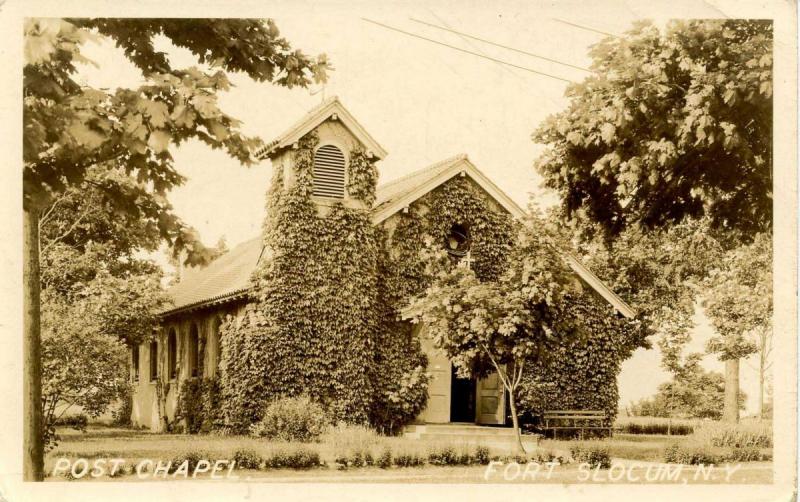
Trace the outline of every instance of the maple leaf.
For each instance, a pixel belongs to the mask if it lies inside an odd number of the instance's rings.
[[[157,129],[151,133],[148,139],[148,147],[152,148],[156,153],[160,153],[168,149],[171,139],[171,135],[166,131],[161,129]]]
[[[92,150],[98,148],[105,140],[105,136],[89,128],[86,123],[79,121],[74,121],[67,129],[66,131],[74,140],[78,144]]]

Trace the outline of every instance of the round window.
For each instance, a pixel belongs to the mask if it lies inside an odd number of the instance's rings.
[[[449,233],[446,238],[445,245],[447,252],[454,256],[465,256],[469,249],[470,243],[469,234],[467,228],[460,224],[454,224],[451,228]]]

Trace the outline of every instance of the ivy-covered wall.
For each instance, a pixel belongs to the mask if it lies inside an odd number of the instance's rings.
[[[347,200],[342,203],[314,199],[311,192],[313,153],[318,140],[313,131],[300,141],[285,169],[276,169],[268,197],[264,234],[266,257],[254,274],[255,292],[240,318],[232,318],[222,326],[222,356],[220,366],[221,407],[228,429],[241,432],[260,417],[266,403],[277,396],[307,394],[327,408],[331,420],[371,424],[386,432],[395,432],[422,412],[427,400],[427,361],[418,340],[412,336],[412,325],[399,319],[399,312],[413,295],[420,294],[429,282],[420,252],[425,243],[442,246],[454,222],[470,228],[474,265],[480,277],[491,279],[501,272],[513,241],[514,225],[508,213],[494,206],[478,187],[465,178],[454,178],[381,225],[375,227],[370,218],[378,173],[373,162],[357,147],[348,153]],[[284,183],[285,172],[290,172],[292,182]]]
[[[368,422],[372,390],[370,365],[374,344],[378,249],[376,234],[366,209],[350,208],[336,202],[324,216],[319,215],[312,193],[313,152],[318,138],[312,133],[303,138],[293,156],[294,183],[284,188],[281,170],[277,169],[269,192],[264,232],[266,259],[262,260],[254,275],[255,293],[240,322],[230,322],[223,326],[221,372],[224,417],[233,430],[242,430],[259,418],[266,402],[278,396],[307,394],[325,406],[332,419],[360,423]],[[370,162],[360,167],[369,172],[348,176],[351,181],[357,178],[369,187],[350,191],[363,196],[374,192],[377,174]]]
[[[240,316],[231,317],[222,325],[219,382],[221,416],[228,431],[243,432],[261,416],[267,402],[281,396],[308,395],[325,407],[332,422],[367,423],[392,434],[419,415],[427,404],[429,378],[426,357],[408,322],[400,320],[400,311],[430,283],[421,252],[425,246],[443,246],[454,223],[464,226],[470,234],[472,266],[480,280],[494,280],[504,271],[519,225],[468,177],[456,176],[376,227],[370,217],[378,174],[373,161],[357,146],[347,153],[347,201],[316,200],[312,195],[313,152],[319,140],[313,131],[300,140],[297,148],[285,153],[267,196],[267,217],[264,224],[265,254],[253,276],[255,290]],[[530,370],[521,408],[531,412],[549,408],[603,408],[612,416],[616,413],[617,392],[616,379],[620,364],[633,351],[606,304],[586,294],[575,302],[575,315],[589,319],[590,335],[583,342],[562,347],[548,367]]]
[[[428,382],[427,361],[418,339],[412,334],[413,324],[398,320],[398,313],[415,296],[422,294],[431,280],[425,269],[421,251],[427,245],[442,247],[454,223],[469,228],[471,239],[471,255],[474,260],[473,266],[481,279],[488,280],[495,278],[503,269],[514,238],[515,227],[509,214],[491,202],[487,195],[467,178],[455,177],[412,204],[407,211],[395,214],[385,222],[381,233],[382,249],[378,286],[379,307],[382,313],[376,357],[378,371],[375,381],[376,397],[373,403],[373,423],[387,430],[393,431],[417,417],[427,403]]]
[[[579,338],[563,343],[545,366],[540,367],[530,366],[524,375],[519,397],[520,409],[525,411],[527,422],[546,410],[602,410],[606,412],[608,425],[612,424],[617,414],[619,398],[617,380],[623,361],[629,358],[634,350],[641,345],[640,334],[637,323],[617,317],[604,300],[587,291],[572,298],[571,308],[573,315],[582,322],[585,331]]]

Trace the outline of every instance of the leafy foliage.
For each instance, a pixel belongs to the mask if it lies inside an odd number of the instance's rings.
[[[24,26],[23,111],[23,205],[28,236],[35,232],[40,212],[45,211],[43,221],[64,197],[79,198],[88,186],[95,190],[76,218],[63,227],[51,226],[56,235],[42,250],[44,254],[57,244],[62,248],[49,256],[53,261],[44,277],[50,304],[42,307],[46,338],[63,339],[42,351],[52,372],[49,390],[43,393],[45,410],[53,408],[52,400],[64,394],[79,401],[89,393],[98,393],[96,401],[101,406],[116,388],[119,375],[106,375],[107,381],[97,384],[101,363],[114,364],[119,372],[128,365],[117,362],[116,338],[103,338],[104,327],[95,319],[85,320],[89,328],[84,334],[75,330],[80,313],[104,314],[104,309],[78,303],[69,295],[84,295],[97,270],[124,282],[117,269],[103,267],[95,258],[105,255],[116,266],[126,261],[115,246],[118,241],[128,252],[139,247],[153,249],[152,234],[171,245],[175,253],[187,249],[187,264],[201,263],[205,258],[197,235],[175,216],[165,198],[165,192],[184,181],[174,166],[169,147],[194,139],[223,150],[246,165],[252,161],[250,153],[262,143],[239,133],[239,122],[217,108],[217,92],[230,87],[225,72],[172,68],[165,54],[154,49],[153,38],[163,35],[176,45],[190,50],[201,62],[230,71],[242,71],[258,81],[273,81],[281,86],[307,85],[311,78],[324,79],[327,63],[324,56],[315,61],[290,48],[271,21],[220,19],[26,19]],[[81,53],[81,46],[89,40],[111,39],[142,72],[144,83],[137,88],[96,89],[76,83],[77,67],[90,62]],[[65,378],[64,365],[54,362],[71,356],[55,345],[81,350],[80,342],[90,347],[80,355],[94,355],[77,378]],[[110,234],[95,236],[98,227],[87,222],[102,213],[116,216],[103,220],[107,229],[130,222],[142,222],[143,235],[122,232],[119,240],[115,242],[117,227]],[[26,478],[40,479],[42,468],[41,445],[27,432]],[[28,357],[39,357],[39,314],[35,305],[25,319]],[[108,320],[108,324],[124,330],[117,334],[136,344],[133,327],[120,322],[130,311]],[[25,283],[25,294],[37,301],[41,279],[35,273]],[[36,271],[36,252],[26,254],[25,269]],[[29,376],[34,395],[40,391],[39,374]],[[35,403],[31,403],[31,425],[39,421]],[[62,315],[67,322],[59,327],[53,314]],[[107,299],[100,294],[93,297],[99,303]],[[68,235],[73,245],[61,246]],[[42,224],[39,233],[47,235],[48,228]],[[98,236],[105,246],[94,246]],[[142,322],[149,323],[152,316],[145,315]]]
[[[167,191],[185,180],[175,169],[169,147],[194,139],[222,150],[246,165],[252,162],[251,154],[262,142],[239,133],[239,122],[219,109],[216,94],[231,87],[224,71],[243,72],[257,81],[270,81],[283,86],[308,85],[312,79],[324,79],[327,63],[324,55],[314,60],[291,48],[271,21],[222,19],[31,19],[25,22],[24,112],[24,191],[26,208],[45,208],[55,195],[87,181],[104,192],[117,211],[136,219],[142,213],[152,220],[162,237],[177,249],[192,247],[194,240],[163,198]],[[141,72],[145,82],[136,89],[119,88],[115,91],[80,86],[75,79],[79,65],[91,62],[81,54],[81,46],[89,40],[111,39]],[[173,69],[165,53],[154,50],[153,38],[164,35],[169,41],[192,52],[200,63],[219,70],[212,72],[195,68]],[[143,184],[137,187],[117,184],[103,176],[98,182],[89,176],[95,169],[119,171]]]
[[[573,445],[570,449],[570,453],[573,460],[577,463],[588,463],[592,468],[607,469],[611,467],[611,460],[609,447],[601,444],[588,443]]]
[[[752,243],[735,248],[725,254],[718,267],[713,270],[707,281],[708,287],[704,296],[706,311],[718,335],[709,340],[708,351],[717,354],[721,360],[733,359],[745,357],[761,349],[765,351],[764,343],[756,343],[763,332],[771,332],[773,304],[772,243],[772,233],[757,234]]]
[[[54,424],[58,417],[74,406],[79,406],[87,414],[93,417],[100,416],[114,401],[125,397],[128,384],[128,352],[123,341],[105,333],[96,311],[108,306],[96,301],[93,295],[73,299],[69,303],[58,297],[51,298],[46,291],[43,295],[42,326],[43,335],[42,344],[42,391],[46,449],[55,445]]]
[[[220,405],[220,394],[218,378],[192,378],[181,383],[173,422],[179,423],[182,419],[185,423],[185,431],[191,434],[201,432],[208,432],[221,426]]]
[[[552,357],[538,365],[527,365],[518,393],[520,408],[525,411],[524,420],[529,421],[544,411],[558,409],[603,410],[607,418],[606,425],[611,426],[617,413],[619,395],[616,381],[623,363],[641,343],[641,322],[622,319],[610,312],[604,301],[586,293],[578,295],[570,295],[566,315],[581,321],[584,336],[575,338],[563,338],[552,350]]]
[[[712,422],[698,428],[683,442],[670,445],[664,450],[664,461],[670,463],[678,463],[694,465],[699,464],[711,464],[771,460],[772,456],[773,436],[771,424],[763,422],[731,425],[717,422]]]
[[[617,234],[632,222],[652,228],[707,214],[714,225],[751,234],[771,228],[772,202],[772,25],[770,21],[744,20],[671,21],[663,34],[650,23],[639,23],[623,37],[608,37],[591,49],[593,75],[569,88],[570,108],[548,119],[533,137],[550,148],[536,163],[548,186],[558,191],[568,217],[600,222],[608,233]]]
[[[281,396],[297,396],[305,394],[325,407],[334,421],[367,422],[372,392],[369,369],[374,341],[378,250],[377,238],[367,210],[346,208],[341,204],[335,205],[325,217],[317,216],[317,206],[311,198],[311,173],[316,136],[312,134],[304,137],[295,153],[294,163],[297,183],[284,190],[280,169],[276,173],[268,198],[264,240],[270,259],[264,261],[254,275],[257,299],[247,306],[246,314],[240,325],[225,324],[222,328],[222,380],[226,421],[235,429],[245,428],[259,419],[267,402]]]
[[[481,377],[495,370],[510,396],[511,415],[518,432],[516,401],[525,375],[538,368],[544,368],[558,348],[577,338],[586,338],[587,328],[595,318],[611,317],[611,312],[600,313],[587,311],[577,316],[573,306],[577,292],[573,274],[561,256],[562,244],[536,216],[532,216],[523,228],[502,275],[493,280],[480,281],[469,267],[457,267],[440,271],[424,296],[411,306],[420,313],[418,317],[427,325],[435,346],[446,353],[462,376]],[[600,365],[613,359],[604,353]]]
[[[363,202],[367,208],[371,208],[375,200],[375,192],[379,174],[376,167],[362,148],[356,148],[351,152],[347,168],[347,191],[350,196]]]
[[[257,300],[248,305],[240,324],[232,319],[222,327],[222,366],[225,418],[232,430],[241,430],[261,418],[263,404],[279,396],[307,395],[324,406],[334,421],[371,424],[386,433],[395,433],[420,413],[426,403],[428,378],[426,359],[409,323],[398,320],[399,310],[430,283],[430,273],[420,255],[420,246],[424,241],[442,243],[455,221],[474,228],[473,248],[479,273],[487,277],[496,276],[507,260],[514,228],[508,215],[493,208],[465,179],[454,179],[412,204],[407,213],[396,215],[392,231],[372,226],[368,211],[335,205],[321,217],[311,196],[311,168],[316,137],[312,134],[302,139],[294,154],[295,184],[284,190],[281,171],[276,172],[268,198],[268,215],[264,228],[266,245],[270,257],[253,276],[258,288]],[[370,205],[373,200],[377,170],[361,151],[355,150],[350,155],[348,194]]]
[[[514,226],[509,215],[490,206],[466,179],[454,178],[411,205],[408,211],[394,215],[394,228],[390,236],[383,232],[379,269],[378,294],[381,323],[375,350],[375,397],[372,405],[371,422],[388,433],[394,433],[420,413],[426,404],[428,383],[427,361],[409,323],[397,320],[398,310],[406,306],[414,296],[422,294],[431,281],[431,271],[420,249],[426,242],[433,247],[440,247],[455,222],[470,229],[475,268],[480,277],[495,277],[507,261],[513,237]]]
[[[329,425],[324,409],[317,403],[312,401],[306,396],[287,398],[280,398],[268,404],[259,422],[252,425],[249,432],[256,437],[265,437],[272,440],[309,442],[318,440]]]
[[[64,405],[62,414],[79,405],[96,418],[118,400],[124,405],[119,414],[120,420],[130,420],[130,408],[124,409],[130,398],[127,346],[134,347],[149,337],[159,323],[155,313],[169,303],[159,284],[161,275],[156,265],[136,253],[157,248],[159,236],[153,221],[147,218],[138,219],[127,213],[118,214],[103,193],[90,183],[77,187],[70,187],[47,208],[39,224],[42,293],[41,300],[43,352],[43,402],[46,427],[56,418],[54,404]],[[138,183],[117,172],[102,173],[93,169],[89,175],[92,180],[104,180],[135,189]]]
[[[724,393],[725,387],[724,376],[718,372],[706,371],[697,366],[692,372],[688,372],[670,382],[666,382],[658,386],[658,391],[653,397],[643,399],[631,405],[630,412],[635,416],[648,416],[669,417],[674,416],[692,418],[708,418],[719,420],[722,416],[724,404]],[[740,409],[744,409],[747,395],[740,391],[739,396],[739,403]]]

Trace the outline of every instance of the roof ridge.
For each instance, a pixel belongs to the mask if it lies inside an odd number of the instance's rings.
[[[280,143],[280,138],[284,137],[294,129],[297,125],[302,123],[307,119],[327,106],[336,102],[341,103],[337,95],[332,96],[324,99],[318,104],[309,109],[298,119],[293,122],[290,127],[287,128],[273,140],[264,144],[264,146],[255,152],[253,156],[257,159],[262,159],[275,146]]]
[[[469,158],[464,152],[439,161],[417,170],[402,176],[378,185],[377,189],[385,188],[414,177],[422,173],[442,166],[448,164],[450,164],[458,160],[465,160]]]

